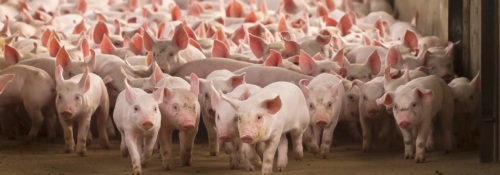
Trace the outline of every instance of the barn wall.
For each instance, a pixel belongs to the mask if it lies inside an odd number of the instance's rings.
[[[400,20],[406,21],[410,21],[414,18],[416,10],[420,11],[419,12],[420,16],[417,22],[417,29],[424,35],[434,35],[443,38],[448,39],[448,0],[395,0],[395,6],[398,12],[398,16]]]

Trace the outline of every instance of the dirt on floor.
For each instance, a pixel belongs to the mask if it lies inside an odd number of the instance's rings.
[[[370,153],[361,153],[361,143],[348,143],[332,148],[331,156],[326,159],[315,158],[311,153],[305,153],[304,159],[298,162],[293,159],[291,152],[286,172],[275,172],[274,174],[290,175],[343,174],[355,175],[360,174],[380,175],[385,174],[404,174],[435,175],[500,174],[500,165],[493,163],[480,163],[478,151],[459,151],[446,155],[440,148],[427,154],[427,163],[416,164],[413,160],[404,160],[402,148],[391,149],[377,148]],[[103,150],[96,142],[87,148],[87,157],[78,157],[75,153],[65,154],[63,150],[63,143],[62,138],[51,145],[42,140],[28,145],[23,145],[20,137],[16,140],[6,140],[2,138],[2,146],[0,150],[0,174],[18,175],[41,174],[54,174],[58,175],[79,174],[131,174],[131,159],[121,157],[118,138],[111,140],[111,150]],[[260,169],[249,173],[242,169],[236,170],[229,170],[229,159],[227,155],[222,155],[215,157],[208,156],[208,148],[206,143],[197,143],[194,150],[192,167],[181,167],[178,144],[174,149],[174,169],[169,171],[162,170],[161,161],[158,154],[154,155],[147,167],[143,169],[144,174],[166,174],[170,175],[197,174],[217,175],[250,174],[255,175],[260,173]]]

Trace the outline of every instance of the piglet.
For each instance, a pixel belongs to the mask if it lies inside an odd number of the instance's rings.
[[[215,112],[212,108],[210,99],[211,91],[211,85],[212,83],[216,90],[220,90],[224,93],[230,92],[236,87],[244,83],[245,83],[245,72],[237,75],[227,70],[223,69],[214,71],[208,75],[206,79],[199,78],[199,89],[200,93],[198,98],[200,103],[201,108],[201,112],[205,126],[206,127],[209,139],[209,148],[211,156],[215,156],[219,154],[219,145],[215,122]]]
[[[190,166],[191,162],[195,136],[197,134],[198,130],[200,114],[200,105],[198,101],[199,87],[199,79],[195,74],[191,74],[190,79],[190,84],[180,77],[166,76],[164,78],[159,84],[164,86],[164,94],[163,101],[160,105],[160,109],[162,117],[161,125],[158,137],[158,141],[160,145],[162,158],[163,162],[163,166],[166,170],[170,170],[172,163],[172,135],[174,130],[179,130],[181,160],[183,166]]]
[[[394,91],[386,92],[381,98],[377,99],[377,104],[393,105],[393,113],[397,123],[403,135],[405,148],[405,159],[414,158],[417,163],[421,163],[425,161],[425,150],[432,150],[433,146],[433,121],[436,117],[440,119],[444,136],[444,147],[446,154],[453,149],[452,140],[453,130],[453,113],[454,111],[453,96],[451,89],[440,77],[433,75],[417,78],[399,87]],[[415,151],[415,146],[417,146]]]
[[[385,141],[390,147],[390,144],[397,135],[394,134],[396,130],[394,123],[394,119],[389,116],[382,104],[377,104],[376,100],[384,95],[383,77],[378,77],[366,83],[358,80],[353,80],[353,86],[358,86],[360,94],[359,107],[360,121],[362,132],[363,137],[363,141],[362,152],[370,152],[372,148],[374,134],[377,139]]]
[[[343,115],[345,93],[345,89],[340,76],[327,73],[324,73],[317,76],[309,82],[310,81],[304,79],[300,81],[300,88],[307,100],[310,117],[310,122],[314,136],[312,140],[313,143],[310,148],[312,152],[316,154],[321,133],[323,133],[323,137],[321,140],[321,148],[318,155],[322,158],[327,158],[328,154],[329,154],[334,131],[341,115]]]
[[[241,101],[229,98],[220,92],[222,99],[230,103],[232,107],[236,110],[236,114],[238,121],[238,126],[240,139],[244,143],[254,144],[260,142],[265,142],[266,145],[263,157],[262,174],[267,175],[272,174],[274,157],[279,145],[281,150],[278,150],[278,170],[283,171],[287,163],[287,159],[281,156],[286,156],[287,149],[284,134],[290,132],[293,144],[295,159],[300,161],[303,157],[302,137],[309,124],[310,117],[308,112],[306,100],[299,87],[294,84],[287,82],[275,82],[265,87],[261,90],[250,96],[248,99]]]
[[[480,73],[478,73],[475,78],[470,81],[464,77],[456,78],[448,84],[451,88],[453,93],[454,98],[455,110],[454,114],[455,118],[455,130],[458,136],[457,141],[458,141],[457,146],[462,147],[470,146],[474,142],[474,138],[472,134],[477,128],[475,119],[475,115],[478,107],[480,91],[481,81]]]
[[[161,122],[161,116],[159,108],[159,103],[162,103],[164,90],[161,88],[149,94],[138,88],[133,88],[125,82],[127,88],[118,95],[113,114],[113,118],[116,125],[121,134],[121,142],[120,149],[123,156],[126,157],[130,154],[131,159],[133,166],[133,174],[142,175],[142,167],[146,166],[152,154],[157,138]]]
[[[246,170],[253,170],[255,166],[261,164],[260,157],[256,153],[252,146],[246,143],[241,143],[238,131],[236,114],[236,110],[232,108],[228,102],[223,100],[221,96],[218,92],[212,84],[211,89],[211,101],[212,107],[215,112],[216,117],[215,121],[218,138],[221,142],[226,143],[231,145],[226,147],[230,153],[230,168],[235,169],[239,167],[239,163],[242,162],[245,166]],[[229,98],[243,100],[262,89],[261,87],[255,85],[247,84],[242,84],[233,89],[234,90],[225,95]]]
[[[0,71],[1,82],[0,85],[0,108],[3,108],[2,118],[7,117],[14,117],[6,115],[13,113],[10,106],[15,106],[22,105],[26,110],[31,121],[31,128],[25,142],[28,143],[34,140],[38,134],[44,121],[47,120],[47,131],[49,139],[52,140],[56,137],[55,127],[56,123],[56,115],[53,107],[55,83],[51,77],[43,70],[29,66],[21,65],[14,65]],[[10,82],[8,86],[6,84]]]
[[[88,68],[86,68],[83,74],[78,74],[67,80],[63,79],[63,70],[61,66],[57,66],[55,71],[56,77],[56,91],[57,95],[56,100],[56,106],[59,116],[59,120],[64,130],[65,146],[65,152],[69,153],[75,150],[75,144],[73,138],[73,122],[78,121],[78,136],[76,148],[76,151],[79,156],[86,156],[86,148],[87,134],[89,133],[90,123],[93,115],[97,120],[100,144],[104,149],[109,149],[109,142],[106,128],[108,119],[109,107],[109,101],[106,87],[102,79],[98,76],[89,72]]]

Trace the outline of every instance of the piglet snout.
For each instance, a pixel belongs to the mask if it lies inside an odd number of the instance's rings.
[[[316,126],[321,127],[326,127],[328,123],[327,122],[323,120],[320,120],[316,122]]]
[[[240,138],[243,143],[252,143],[253,139],[250,135],[246,135]]]
[[[230,137],[226,135],[223,135],[218,138],[223,142],[229,142],[230,141]]]
[[[60,115],[64,118],[68,118],[72,116],[73,114],[74,113],[69,110],[66,110],[60,113]]]
[[[143,127],[144,128],[149,130],[149,129],[153,128],[154,125],[153,122],[148,120],[149,121],[144,121],[142,125]]]
[[[184,124],[182,127],[183,130],[186,131],[190,131],[194,129],[195,128],[194,124],[190,123],[188,124]]]
[[[406,129],[410,126],[410,122],[406,121],[402,121],[398,124],[400,128]]]

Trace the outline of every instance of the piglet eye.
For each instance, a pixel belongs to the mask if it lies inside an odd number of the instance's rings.
[[[321,73],[325,73],[327,71],[325,69],[321,69],[320,71]]]
[[[62,95],[59,94],[58,97],[58,99],[62,99]]]
[[[217,119],[220,120],[220,116],[218,115],[217,114]]]
[[[393,108],[396,110],[398,110],[398,106],[394,105]]]
[[[367,100],[367,98],[364,94],[363,99],[366,100]]]
[[[138,112],[139,110],[139,106],[134,106],[134,112]]]
[[[329,108],[332,107],[333,103],[331,101],[327,103],[327,105]]]
[[[354,100],[352,99],[354,98],[353,95],[348,95],[348,97],[350,100]]]
[[[205,98],[209,99],[207,98],[209,98],[209,94],[207,93],[205,93]]]
[[[75,99],[76,100],[80,100],[80,96],[76,96]]]
[[[158,107],[155,107],[154,110],[154,112],[157,112],[158,111]]]
[[[257,115],[257,119],[260,120],[262,119],[262,115]]]
[[[170,57],[174,57],[172,56],[175,54],[171,53],[169,55]]]
[[[310,109],[314,109],[314,105],[311,103],[310,102],[309,107]]]
[[[414,108],[417,106],[416,103],[412,103],[411,107],[412,106]]]

